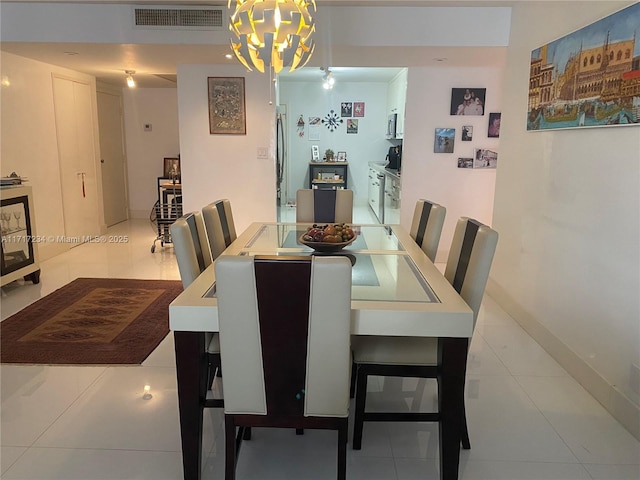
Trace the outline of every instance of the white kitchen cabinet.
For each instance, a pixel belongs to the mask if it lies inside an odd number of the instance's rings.
[[[404,125],[405,109],[407,80],[407,69],[405,68],[400,71],[392,80],[389,84],[387,95],[387,107],[389,114],[394,113],[397,115],[396,122],[396,139],[402,139],[404,134]]]

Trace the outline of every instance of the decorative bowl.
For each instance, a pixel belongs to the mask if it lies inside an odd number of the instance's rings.
[[[331,243],[325,242],[319,242],[307,241],[303,239],[304,234],[299,237],[299,242],[319,252],[336,252],[341,250],[355,241],[358,235],[356,235],[348,241],[346,242]]]

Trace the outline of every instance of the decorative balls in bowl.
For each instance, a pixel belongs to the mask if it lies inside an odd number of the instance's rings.
[[[349,225],[342,223],[330,223],[332,224],[321,225],[315,224],[306,231],[299,239],[300,243],[304,244],[317,251],[322,252],[335,252],[354,242],[357,236],[353,229]]]

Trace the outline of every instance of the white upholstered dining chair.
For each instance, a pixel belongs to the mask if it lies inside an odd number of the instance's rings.
[[[353,191],[346,189],[329,190],[317,189],[299,189],[296,193],[296,222],[301,223],[351,223],[353,216]]]
[[[433,202],[424,199],[420,199],[416,202],[410,231],[410,235],[422,249],[432,262],[435,260],[446,213],[446,208]]]
[[[202,207],[202,215],[206,229],[207,236],[212,258],[214,261],[237,237],[231,207],[229,199],[221,199]]]
[[[245,430],[253,426],[304,429],[330,429],[338,431],[337,479],[345,480],[349,398],[351,287],[351,263],[346,257],[221,256],[215,264],[221,355],[225,370],[223,385],[225,400],[225,480],[233,480],[241,442],[248,439]]]
[[[440,421],[439,413],[401,412],[365,412],[367,380],[368,375],[428,378],[439,378],[442,368],[438,358],[438,344],[441,339],[430,337],[414,337],[352,336],[353,359],[356,365],[356,398],[353,443],[353,449],[361,449],[364,422],[384,419],[384,421]],[[457,223],[444,275],[473,311],[474,327],[480,307],[498,239],[498,233],[489,227],[469,218],[461,217]],[[459,435],[463,448],[469,449],[470,445],[464,405],[464,391],[461,391],[459,418],[460,431]]]
[[[174,250],[177,259],[180,276],[183,284],[183,288],[187,288],[212,262],[202,215],[198,212],[190,212],[179,218],[169,227]],[[219,335],[217,333],[205,333],[204,339],[205,344],[203,348],[207,355],[207,361],[208,367],[206,373],[206,389],[210,389],[217,371],[219,375],[221,369]],[[209,406],[222,406],[222,400],[211,400]]]

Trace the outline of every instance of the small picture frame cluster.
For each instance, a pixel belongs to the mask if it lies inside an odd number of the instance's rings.
[[[497,152],[486,149],[475,149],[475,154],[473,158],[465,157],[458,158],[458,168],[488,169],[495,169],[497,166]]]
[[[345,151],[338,151],[337,154],[336,161],[341,162],[345,162],[347,158],[347,155]]]

